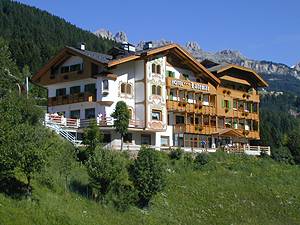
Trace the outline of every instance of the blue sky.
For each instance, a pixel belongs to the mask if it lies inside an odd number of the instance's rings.
[[[212,1],[190,0],[179,1],[155,0],[142,1],[134,0],[123,1],[119,0],[30,0],[19,0],[20,2],[37,7],[63,18],[81,28],[92,31],[102,28],[108,29],[114,33],[118,31],[126,31],[130,42],[136,43],[142,40],[153,40],[162,39],[171,40],[182,45],[189,41],[195,41],[199,43],[200,47],[207,51],[216,51],[226,49],[238,50],[244,55],[253,59],[268,60],[292,65],[300,61],[300,0],[216,0]]]

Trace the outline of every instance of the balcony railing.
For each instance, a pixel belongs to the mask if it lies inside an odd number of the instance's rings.
[[[91,122],[95,121],[98,126],[103,127],[108,127],[113,126],[115,120],[111,117],[103,117],[95,119],[77,119],[67,118],[55,114],[51,114],[47,113],[46,115],[45,113],[45,120],[46,122],[50,122],[61,126],[73,128],[84,128],[88,127]],[[134,120],[132,118],[129,122],[129,127],[132,128],[144,128],[145,124],[144,121],[140,120]]]
[[[195,101],[195,103],[189,103],[185,101],[171,101],[167,100],[167,109],[170,111],[176,111],[183,112],[194,113],[192,112],[212,115],[216,114],[216,109],[215,107],[208,104],[209,103],[203,102]]]
[[[69,104],[81,102],[95,102],[96,100],[96,94],[94,93],[86,92],[83,92],[79,93],[73,94],[61,96],[51,97],[48,100],[48,106],[52,106]]]

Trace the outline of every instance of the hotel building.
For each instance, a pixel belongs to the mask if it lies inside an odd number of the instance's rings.
[[[78,142],[82,137],[83,130],[89,123],[91,119],[96,120],[99,127],[104,134],[104,141],[109,147],[117,149],[120,147],[120,135],[114,131],[111,115],[118,101],[124,101],[128,106],[130,113],[130,121],[128,133],[124,139],[125,148],[132,149],[137,149],[143,144],[151,145],[158,149],[163,147],[178,146],[188,149],[215,148],[226,145],[248,144],[250,140],[259,140],[259,99],[258,89],[268,85],[255,71],[240,66],[229,64],[220,64],[207,60],[200,63],[192,55],[176,44],[172,44],[152,49],[152,45],[149,41],[141,51],[135,51],[135,47],[127,43],[113,49],[107,54],[103,54],[86,50],[83,43],[80,48],[67,47],[63,49],[33,76],[32,81],[48,89],[48,113],[45,118],[47,123],[68,139]]]

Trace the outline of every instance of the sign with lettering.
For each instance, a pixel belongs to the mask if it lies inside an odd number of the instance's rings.
[[[209,86],[206,84],[205,84],[194,82],[182,80],[173,79],[171,83],[171,85],[181,87],[188,89],[191,89],[203,91],[209,91]]]

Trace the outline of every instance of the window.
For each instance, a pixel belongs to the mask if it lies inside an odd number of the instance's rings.
[[[66,88],[62,88],[60,89],[56,89],[56,96],[62,96],[66,95]]]
[[[132,85],[128,83],[121,83],[121,92],[122,94],[126,94],[131,95],[132,93]]]
[[[103,80],[102,84],[103,82],[103,90],[108,90],[109,89],[109,85],[108,80]]]
[[[256,113],[258,112],[258,103],[253,103],[253,112]]]
[[[142,134],[141,137],[141,144],[144,145],[151,145],[151,135],[146,134]]]
[[[161,111],[159,110],[152,110],[152,120],[160,120],[161,121],[162,120],[161,115]]]
[[[88,119],[95,118],[95,108],[87,108],[89,109],[85,109],[85,118]]]
[[[70,118],[75,119],[80,119],[80,110],[74,110],[70,111]]]
[[[161,86],[157,86],[157,95],[161,95]]]
[[[171,71],[166,71],[166,77],[170,77],[174,78],[175,76],[175,72]]]
[[[110,143],[111,141],[111,134],[104,133],[103,136],[103,143]]]
[[[189,75],[185,74],[182,75],[185,80],[189,80]]]
[[[96,87],[95,83],[91,83],[93,84],[86,84],[84,88],[84,90],[85,92],[94,93],[96,92]]]
[[[161,146],[169,146],[169,137],[167,136],[161,136]]]
[[[79,71],[81,68],[81,64],[74,64],[76,65],[71,65],[70,68],[70,72],[77,71]]]
[[[176,116],[175,119],[176,120],[176,124],[184,124],[184,116]]]
[[[161,86],[157,85],[152,85],[152,95],[161,95]]]
[[[132,143],[132,134],[130,133],[126,133],[128,134],[125,134],[123,139],[125,143]]]
[[[237,109],[238,107],[238,100],[234,99],[233,100],[233,109]]]
[[[69,66],[62,66],[61,69],[61,73],[65,73],[69,72],[70,68]]]
[[[155,95],[156,93],[156,85],[152,85],[152,95]]]
[[[152,64],[152,73],[156,73],[156,65],[154,64]]]
[[[230,101],[228,100],[223,100],[222,103],[222,107],[228,109],[230,109]]]
[[[127,84],[126,89],[127,94],[131,95],[132,91],[131,84]]]
[[[161,74],[161,67],[162,66],[158,65],[156,67],[156,72],[157,74]]]
[[[133,117],[133,110],[130,108],[128,109],[129,113],[129,119],[132,119]]]
[[[126,91],[126,85],[127,84],[123,83],[121,85],[121,93],[124,93],[125,95]]]
[[[70,94],[72,95],[73,94],[80,93],[80,86],[72,86],[74,87],[70,87]]]
[[[204,116],[203,119],[203,124],[207,126],[209,125],[209,116]]]
[[[208,106],[209,104],[209,96],[210,95],[206,94],[204,95],[203,96],[203,105]]]

